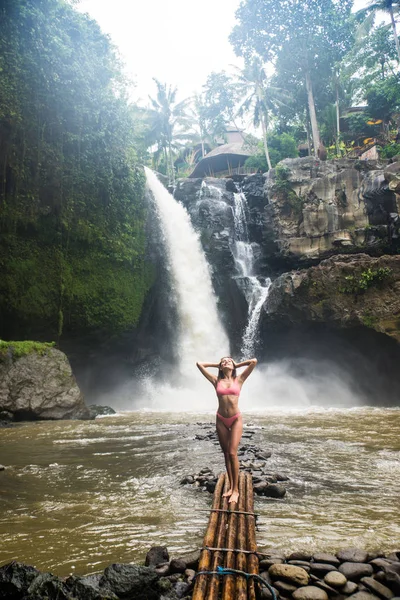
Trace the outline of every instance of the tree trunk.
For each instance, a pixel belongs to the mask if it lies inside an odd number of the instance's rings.
[[[269,153],[267,138],[267,124],[266,124],[264,115],[261,115],[261,123],[262,127],[263,139],[264,149],[268,167],[268,171],[272,169]]]
[[[316,116],[316,112],[313,93],[312,84],[309,70],[307,69],[305,74],[307,95],[309,112],[310,119],[311,123],[313,143],[314,149],[314,155],[318,158],[318,151],[321,143],[320,138],[319,130]]]
[[[400,48],[399,41],[397,33],[396,25],[393,12],[393,7],[389,5],[389,12],[391,20],[393,32],[395,40],[398,57],[399,65],[400,63]]]
[[[339,155],[341,154],[340,149],[340,120],[339,99],[339,91],[337,86],[336,89],[336,109],[337,127],[337,131],[336,144],[337,154]]]

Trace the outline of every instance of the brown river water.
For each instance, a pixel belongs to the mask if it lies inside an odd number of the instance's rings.
[[[89,422],[71,421],[26,423],[0,431],[0,462],[8,468],[0,474],[0,564],[15,559],[61,575],[99,572],[112,562],[142,562],[151,545],[167,545],[171,556],[175,556],[200,547],[207,524],[212,495],[192,486],[178,484],[183,475],[197,472],[208,465],[217,473],[223,471],[223,458],[218,448],[210,441],[195,439],[196,433],[204,433],[199,424],[213,423],[213,414],[130,412]],[[321,409],[244,413],[244,422],[256,432],[251,442],[274,453],[268,462],[268,469],[289,475],[288,493],[282,501],[256,497],[255,510],[260,514],[257,539],[260,550],[274,547],[287,552],[300,549],[335,551],[348,545],[367,549],[400,550],[400,409],[361,408],[347,409]]]

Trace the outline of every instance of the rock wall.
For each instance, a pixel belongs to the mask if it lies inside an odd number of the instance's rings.
[[[15,420],[60,419],[89,418],[89,412],[85,405],[82,393],[77,385],[67,358],[61,351],[49,347],[43,354],[33,351],[19,358],[13,357],[11,343],[9,353],[0,358],[0,409]]]

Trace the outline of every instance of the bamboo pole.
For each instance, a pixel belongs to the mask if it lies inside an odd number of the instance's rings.
[[[219,513],[216,513],[220,515],[216,544],[217,549],[225,547],[225,541],[228,516],[228,512],[223,512]],[[218,599],[220,584],[220,576],[214,575],[211,578],[208,591],[207,600],[216,600]],[[215,571],[218,566],[223,566],[224,558],[224,553],[220,551],[215,551],[212,560],[210,570]],[[228,498],[222,498],[222,510],[228,510]],[[225,477],[224,493],[228,491],[229,487],[229,478]]]
[[[238,517],[237,544],[237,549],[246,550],[246,516],[243,514],[239,514]],[[242,471],[239,475],[239,494],[238,511],[245,511],[246,499],[246,480],[245,475]],[[236,594],[235,598],[238,600],[247,600],[247,579],[242,576],[236,576]],[[236,568],[246,572],[247,564],[246,554],[242,553],[238,553],[236,557]]]
[[[237,527],[237,514],[233,513],[228,514],[228,527],[226,539],[226,547],[230,549],[236,549]],[[235,600],[235,579],[237,578],[233,575],[225,575],[223,583],[222,600]],[[225,568],[235,569],[235,552],[226,552],[225,561]],[[237,511],[237,503],[230,503],[230,507],[232,511]]]
[[[211,511],[207,530],[203,542],[203,546],[213,546],[216,534],[219,514],[218,512]],[[209,576],[205,575],[199,575],[196,579],[192,600],[204,600],[208,584]],[[212,508],[220,508],[221,500],[221,494],[224,487],[225,479],[226,478],[225,474],[220,474],[214,493]],[[200,555],[199,566],[199,571],[205,571],[210,570],[211,556],[211,550],[203,549]]]
[[[255,516],[246,515],[247,523],[247,549],[253,552],[257,551],[255,524]],[[252,480],[251,474],[246,474],[246,502],[245,511],[254,513],[254,500]],[[249,554],[247,560],[247,572],[250,574],[258,574],[259,570],[258,558],[256,554]],[[248,580],[248,600],[256,600],[255,585],[254,581],[252,578]]]

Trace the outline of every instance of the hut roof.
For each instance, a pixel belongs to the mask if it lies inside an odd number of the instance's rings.
[[[207,154],[195,167],[190,176],[191,178],[202,177],[224,171],[228,170],[231,167],[236,167],[243,164],[248,157],[252,155],[252,151],[243,149],[243,142],[234,142],[236,143],[225,144],[217,147]]]

